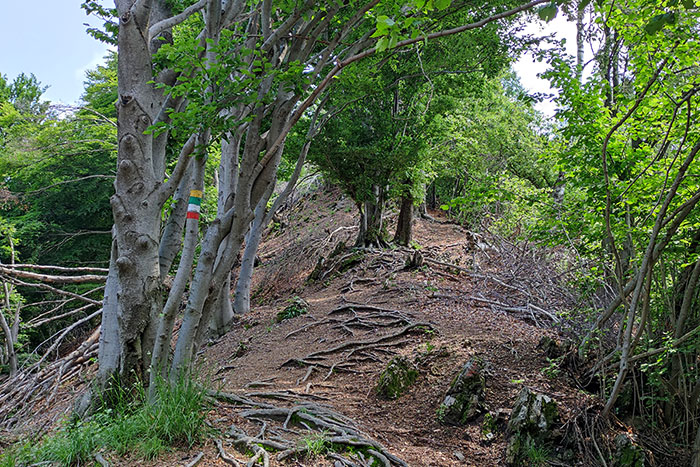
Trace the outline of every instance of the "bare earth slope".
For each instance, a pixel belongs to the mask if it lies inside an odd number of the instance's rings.
[[[241,319],[228,334],[204,350],[201,356],[202,368],[209,371],[216,387],[225,392],[250,397],[286,408],[312,401],[353,420],[359,431],[411,466],[504,465],[505,441],[501,435],[489,442],[482,440],[481,416],[463,428],[438,424],[436,412],[454,376],[470,357],[480,357],[484,363],[487,405],[490,411],[508,413],[523,385],[549,395],[560,404],[563,420],[584,403],[584,396],[569,385],[563,373],[552,367],[537,345],[543,336],[555,336],[543,314],[527,313],[528,308],[505,306],[522,298],[512,285],[486,280],[491,258],[499,253],[462,228],[442,221],[416,220],[414,238],[423,257],[464,267],[462,272],[429,262],[417,269],[404,268],[410,249],[357,252],[345,250],[327,262],[321,278],[310,284],[307,280],[320,256],[328,257],[341,240],[351,245],[356,232],[353,203],[336,193],[319,193],[298,203],[268,235],[260,250],[262,262],[255,272],[252,314]],[[374,391],[380,373],[394,355],[404,355],[417,362],[420,375],[405,395],[395,400],[380,399]],[[234,424],[254,437],[261,426],[241,417],[240,408],[223,403],[215,409],[215,423],[222,428]],[[271,452],[270,465],[345,465],[332,457],[306,456],[280,463]],[[277,322],[275,318],[297,296],[309,304],[309,313]],[[303,429],[303,419],[298,429],[285,433],[299,446],[333,434],[327,431],[315,438]],[[204,465],[224,465],[212,447],[205,452]],[[326,445],[321,451],[343,450],[341,445]],[[242,460],[242,454],[227,446],[226,451]],[[288,429],[294,424],[294,416],[288,416]]]
[[[202,349],[198,355],[198,372],[220,392],[207,418],[215,436],[189,450],[176,450],[152,462],[132,457],[119,459],[105,452],[111,466],[150,465],[206,466],[249,465],[266,460],[271,466],[363,466],[382,464],[388,466],[505,466],[503,428],[518,393],[525,387],[548,395],[558,402],[564,423],[593,402],[576,388],[564,371],[551,363],[537,346],[543,336],[556,337],[552,311],[565,308],[570,297],[554,282],[564,274],[550,265],[563,263],[560,251],[543,251],[494,239],[487,240],[449,222],[437,212],[434,220],[415,221],[413,248],[357,251],[342,246],[352,244],[357,231],[355,205],[336,191],[307,195],[284,214],[266,235],[259,252],[261,262],[254,274],[252,313],[237,320],[230,332]],[[437,411],[452,381],[465,362],[477,356],[482,363],[486,384],[486,408],[501,421],[496,437],[485,441],[482,431],[483,414],[464,426],[444,426],[437,422]],[[420,374],[404,395],[394,400],[380,399],[375,390],[379,376],[393,357],[401,355],[414,362]],[[67,411],[85,383],[73,383],[60,389],[51,409],[35,413],[32,422],[45,428]],[[424,265],[407,269],[406,262],[418,250]],[[298,306],[308,306],[308,312],[293,317]],[[396,216],[390,213],[386,223],[392,227]],[[286,320],[277,315],[287,309]],[[308,280],[315,269],[315,281]]]

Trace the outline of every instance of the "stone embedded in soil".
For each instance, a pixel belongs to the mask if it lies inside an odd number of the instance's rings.
[[[463,425],[474,418],[482,411],[485,391],[485,381],[481,372],[480,363],[477,359],[472,358],[462,367],[459,373],[453,381],[445,397],[438,410],[438,421],[443,424],[452,425]]]
[[[615,443],[616,449],[614,466],[619,467],[645,467],[645,453],[642,447],[638,445],[630,435],[622,433],[615,438]]]
[[[399,356],[392,359],[385,370],[380,374],[379,381],[376,388],[377,394],[381,397],[388,399],[395,399],[401,396],[415,381],[418,375],[418,371],[415,365],[411,361],[404,357]]]
[[[522,465],[529,453],[536,449],[546,449],[547,445],[556,439],[558,434],[555,428],[559,421],[558,408],[556,402],[546,395],[532,392],[526,386],[520,393],[515,403],[507,429],[508,441],[506,451],[506,464],[511,465]]]

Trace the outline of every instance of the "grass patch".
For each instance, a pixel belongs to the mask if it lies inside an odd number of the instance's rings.
[[[276,315],[275,321],[279,323],[287,319],[291,319],[307,313],[309,308],[309,304],[304,300],[297,296],[295,296],[288,300],[289,305],[286,307]]]
[[[190,378],[183,377],[173,384],[161,380],[157,382],[155,401],[149,403],[143,385],[111,391],[109,400],[103,399],[102,407],[88,419],[69,419],[54,433],[45,437],[38,443],[28,443],[16,445],[0,456],[0,467],[12,467],[47,462],[57,465],[92,465],[96,451],[105,451],[120,456],[130,453],[149,460],[174,447],[190,447],[201,440],[207,433],[205,422],[206,404],[205,389]]]
[[[313,433],[304,437],[299,441],[309,457],[314,458],[321,457],[332,449],[332,444],[328,439],[328,433],[324,432],[319,433]]]

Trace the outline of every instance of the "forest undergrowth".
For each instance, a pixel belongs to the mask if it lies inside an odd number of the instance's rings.
[[[168,414],[148,404],[142,391],[116,415],[101,413],[87,421],[68,420],[55,432],[55,422],[69,412],[77,393],[66,384],[59,389],[55,401],[41,410],[51,416],[23,426],[24,441],[5,453],[2,465],[27,465],[27,458],[72,465],[95,461],[109,465],[245,465],[259,461],[271,465],[372,465],[504,465],[508,439],[506,427],[514,402],[524,387],[550,397],[557,403],[561,419],[559,443],[528,449],[525,465],[599,465],[601,457],[613,460],[619,455],[619,436],[629,436],[646,455],[648,465],[684,465],[686,453],[669,442],[662,430],[638,430],[630,417],[604,422],[598,417],[604,401],[599,386],[584,377],[590,364],[580,359],[572,343],[590,327],[581,291],[576,288],[579,262],[565,247],[553,248],[483,230],[477,234],[447,220],[443,213],[433,212],[434,219],[417,219],[413,246],[357,250],[347,246],[356,233],[352,202],[335,190],[313,192],[284,213],[282,225],[273,225],[264,238],[253,284],[253,311],[238,319],[230,332],[206,346],[198,356],[198,373],[208,388],[186,384],[181,393],[160,395]],[[460,366],[474,357],[482,361],[485,386],[484,411],[464,426],[443,425],[438,418],[439,406]],[[416,368],[417,378],[398,399],[385,399],[375,391],[381,371],[396,357],[406,358]],[[52,433],[40,444],[36,442],[45,431]]]

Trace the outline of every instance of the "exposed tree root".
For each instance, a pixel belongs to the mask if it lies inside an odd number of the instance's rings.
[[[392,354],[391,348],[405,344],[407,341],[400,338],[417,329],[425,331],[433,331],[434,327],[430,323],[422,322],[414,322],[404,312],[367,305],[355,304],[347,304],[331,311],[326,319],[311,323],[287,334],[287,338],[315,326],[326,325],[343,331],[351,336],[355,336],[356,330],[372,331],[384,328],[399,328],[398,330],[381,336],[368,339],[361,339],[349,340],[330,348],[313,352],[301,358],[292,358],[286,361],[282,366],[304,366],[308,367],[307,373],[296,383],[301,384],[309,379],[314,371],[321,369],[327,370],[324,380],[328,378],[334,372],[338,371],[354,373],[360,372],[358,365],[367,361],[380,362],[382,360],[377,353]],[[332,358],[336,353],[340,357]],[[339,315],[346,315],[342,317],[335,317]]]
[[[276,399],[279,393],[249,393],[243,395],[209,392],[216,399],[233,404],[244,409],[237,414],[250,422],[260,426],[258,433],[253,436],[240,427],[233,424],[227,435],[231,444],[244,454],[252,452],[253,456],[244,464],[251,467],[260,460],[267,466],[273,450],[276,460],[280,461],[293,457],[303,457],[324,456],[346,466],[366,467],[378,462],[386,467],[407,466],[404,461],[390,453],[379,443],[373,440],[359,429],[354,421],[330,408],[313,402],[308,394],[298,394],[299,398],[295,401],[290,401],[291,407],[277,406],[258,399]],[[230,465],[241,465],[244,463],[230,457],[225,451],[221,442],[217,440],[217,448],[222,459]]]
[[[198,465],[203,459],[204,458],[204,454],[203,452],[199,452],[192,461],[187,464],[186,467],[194,467]]]

